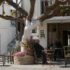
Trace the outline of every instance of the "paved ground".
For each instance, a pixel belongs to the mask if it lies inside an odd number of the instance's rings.
[[[70,70],[70,64],[66,66],[68,67],[65,68],[64,63],[56,63],[52,65],[39,65],[41,64],[37,65],[17,65],[11,64],[7,64],[4,66],[3,67],[1,63],[0,65],[0,70]]]
[[[46,65],[40,65],[42,64],[34,65],[17,65],[5,63],[7,64],[4,66],[3,67],[1,62],[0,65],[0,70],[70,70],[70,65],[69,63],[65,69],[64,62],[59,61],[57,62],[52,63],[54,64],[48,65],[50,64]]]
[[[14,65],[10,66],[0,66],[0,70],[70,70],[70,66],[66,68],[65,67],[61,67],[56,65],[20,65],[22,66],[18,65]]]

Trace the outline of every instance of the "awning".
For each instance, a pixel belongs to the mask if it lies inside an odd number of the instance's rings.
[[[58,17],[53,17],[49,19],[47,19],[44,21],[42,22],[45,23],[70,23],[70,16],[60,16]]]

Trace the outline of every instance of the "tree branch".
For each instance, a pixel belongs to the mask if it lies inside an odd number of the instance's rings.
[[[12,6],[20,12],[23,16],[27,16],[28,14],[25,10],[20,7],[15,3],[11,0],[6,0],[7,3]]]
[[[8,20],[12,20],[22,22],[24,22],[23,19],[17,18],[11,16],[5,15],[7,16],[0,15],[1,18]]]
[[[58,0],[56,0],[54,4],[52,6],[48,6],[46,7],[46,11],[43,15],[38,18],[40,21],[44,21],[45,19],[49,18],[54,14],[50,15],[47,15],[53,12],[51,11],[53,11],[59,7],[59,5]],[[56,13],[55,12],[55,14],[56,14]]]
[[[57,1],[62,5],[64,5],[69,1],[67,0],[63,2],[61,1]]]
[[[30,0],[30,5],[31,5],[30,7],[30,11],[28,17],[28,19],[30,22],[34,14],[35,2],[37,0]]]
[[[43,15],[39,18],[37,19],[40,20],[42,22],[46,19],[52,18],[55,14],[56,13],[53,13],[49,15],[46,14],[46,16]]]
[[[43,15],[38,18],[40,21],[44,21],[44,20],[49,18],[53,16],[57,16],[61,15],[60,12],[60,7],[58,6],[66,4],[69,0],[67,0],[63,2],[62,2],[58,0],[56,0],[54,4],[51,6],[46,7],[46,13],[43,14]],[[53,10],[54,13],[50,15],[47,14],[50,14]],[[69,7],[69,6],[68,5],[68,7]]]

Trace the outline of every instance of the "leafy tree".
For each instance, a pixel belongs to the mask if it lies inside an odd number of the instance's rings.
[[[0,17],[8,20],[14,20],[19,22],[24,22],[25,21],[25,25],[23,29],[24,29],[23,39],[22,40],[24,39],[24,40],[28,38],[30,38],[31,31],[32,29],[30,29],[32,27],[33,28],[39,25],[38,24],[40,24],[40,22],[43,22],[45,19],[51,18],[51,17],[54,17],[54,16],[64,16],[64,12],[66,13],[67,12],[69,13],[70,12],[70,6],[64,6],[66,3],[68,3],[68,5],[70,5],[70,0],[63,0],[63,1],[60,1],[60,0],[55,0],[55,3],[53,5],[49,6],[48,5],[45,7],[45,12],[40,17],[38,17],[35,19],[35,24],[31,25],[31,23],[34,23],[34,22],[32,22],[32,18],[34,13],[35,4],[36,0],[30,0],[30,11],[29,11],[29,14],[27,13],[27,11],[24,10],[23,8],[20,7],[20,6],[18,6],[18,4],[15,3],[15,2],[13,2],[13,0],[0,0],[0,6],[2,4],[3,1],[6,1],[10,5],[13,6],[16,10],[19,11],[21,14],[22,15],[22,18],[19,17],[17,18],[17,17],[9,16],[9,15],[4,16],[4,15],[0,14]],[[29,28],[27,30],[25,29],[27,27]],[[65,10],[68,9],[68,10]],[[63,11],[65,11],[63,12]]]

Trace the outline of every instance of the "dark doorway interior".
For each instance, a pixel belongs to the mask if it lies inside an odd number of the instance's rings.
[[[63,45],[66,46],[68,45],[68,36],[70,35],[70,31],[63,31]]]

